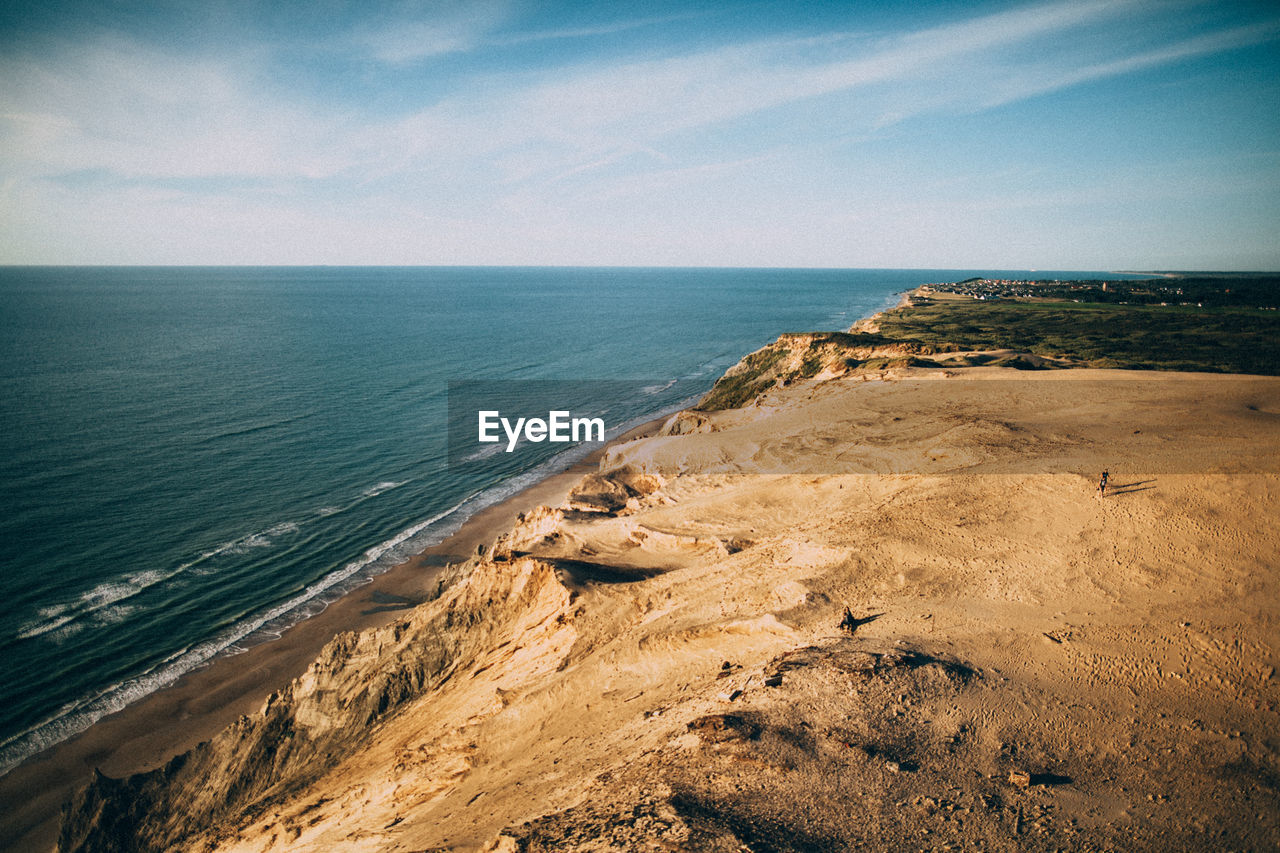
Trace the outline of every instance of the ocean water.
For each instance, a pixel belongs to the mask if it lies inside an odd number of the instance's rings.
[[[467,516],[569,461],[549,444],[534,454],[493,454],[464,466],[447,464],[445,399],[450,382],[481,380],[636,380],[600,404],[611,432],[679,406],[709,387],[731,363],[785,331],[834,330],[893,303],[901,291],[923,283],[997,271],[504,268],[0,268],[0,644],[0,772],[212,659],[271,638],[340,595],[456,529]]]

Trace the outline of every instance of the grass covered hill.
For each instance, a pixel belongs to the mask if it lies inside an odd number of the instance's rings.
[[[1022,369],[1111,368],[1267,375],[1280,375],[1280,276],[1234,274],[1127,281],[1019,281],[980,279],[928,285],[913,292],[906,304],[857,325],[851,332],[788,333],[728,370],[696,408],[704,411],[740,407],[773,387],[796,380],[907,367],[962,368],[983,365],[1005,365]]]

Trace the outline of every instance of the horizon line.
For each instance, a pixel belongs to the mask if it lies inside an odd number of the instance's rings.
[[[882,270],[905,271],[956,271],[1079,272],[1102,272],[1118,275],[1158,275],[1181,274],[1223,275],[1232,274],[1280,275],[1280,271],[1257,268],[1215,269],[1172,268],[1158,269],[1069,269],[993,266],[839,266],[642,264],[508,264],[460,263],[388,264],[366,263],[341,264],[327,263],[109,263],[0,263],[0,269],[550,269],[607,269],[630,270],[646,269],[679,270],[764,270],[861,271]]]

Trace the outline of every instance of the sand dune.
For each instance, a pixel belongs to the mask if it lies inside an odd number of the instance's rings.
[[[111,850],[112,832],[134,831],[147,844],[222,851],[621,850],[1061,849],[1274,849],[1280,837],[1280,683],[1275,676],[1280,596],[1280,469],[1280,379],[1107,371],[907,370],[776,388],[747,408],[698,415],[696,429],[620,444],[561,507],[536,508],[482,556],[456,569],[456,582],[439,598],[377,632],[339,637],[315,666],[252,718],[126,793],[108,779],[96,783],[64,830],[64,845]],[[1111,469],[1112,492],[1100,499],[1093,486],[1101,469]],[[124,813],[142,790],[150,811]],[[847,607],[857,629],[837,628]]]

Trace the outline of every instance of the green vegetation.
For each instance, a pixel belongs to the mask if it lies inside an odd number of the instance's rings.
[[[696,408],[705,411],[742,407],[772,387],[814,377],[825,370],[836,374],[876,372],[905,367],[960,368],[976,366],[1006,366],[1027,371],[1067,367],[1115,368],[1280,375],[1280,277],[1259,275],[1176,277],[1128,282],[1076,281],[1018,281],[979,279],[929,286],[938,296],[913,298],[915,304],[880,314],[877,332],[788,334],[750,355],[723,376]],[[1198,301],[1171,304],[1173,298]]]
[[[1243,307],[1208,308],[1039,301],[986,301],[958,299],[935,302],[890,312],[880,320],[880,336],[933,345],[939,349],[1004,349],[1067,358],[1087,366],[1280,375],[1280,312]]]
[[[821,342],[816,339],[811,342],[809,352],[802,363],[799,373],[799,378],[811,378],[821,372],[824,365],[824,361],[821,351]]]
[[[766,347],[747,356],[742,363],[744,369],[731,375],[727,374],[719,379],[713,388],[695,408],[706,411],[737,408],[749,402],[759,394],[775,384],[775,379],[767,374],[784,356],[785,350]]]

